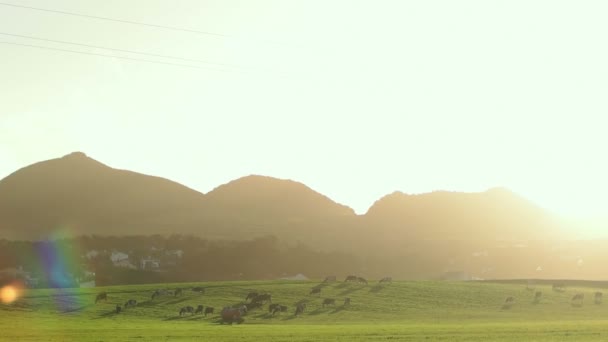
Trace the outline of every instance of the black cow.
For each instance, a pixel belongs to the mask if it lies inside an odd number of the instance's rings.
[[[386,277],[382,278],[379,282],[380,283],[392,283],[392,277]]]
[[[584,294],[582,293],[577,293],[572,297],[571,301],[571,305],[574,306],[582,306],[583,304],[584,298]]]
[[[196,309],[194,314],[203,314],[204,310],[204,306],[202,305],[198,305]]]
[[[193,290],[191,291],[199,293],[200,294],[204,294],[205,292],[205,288],[203,287],[195,287],[191,289]]]
[[[363,284],[367,285],[368,283],[368,282],[365,278],[361,277],[359,277],[358,276],[357,281],[359,284]]]
[[[270,304],[268,309],[269,313],[273,313],[274,309],[279,307],[281,305],[277,304]]]
[[[252,302],[257,303],[264,303],[268,302],[272,303],[271,296],[270,294],[259,294],[259,295],[255,297],[252,301]]]
[[[357,282],[357,276],[353,275],[349,275],[349,277],[348,275],[344,281],[345,282]]]
[[[249,292],[248,295],[247,295],[245,300],[250,300],[250,299],[252,300],[259,296],[258,292]]]
[[[335,299],[326,298],[326,300],[325,298],[322,304],[322,307],[326,307],[324,306],[329,305],[335,306]]]
[[[299,316],[300,314],[304,313],[304,312],[306,308],[306,304],[304,303],[298,303],[296,307],[295,316]]]
[[[601,292],[595,292],[594,295],[594,303],[600,305],[598,304],[602,304],[603,298],[603,293]]]
[[[175,297],[183,295],[183,290],[181,289],[177,289],[174,291],[174,295]]]
[[[316,294],[320,295],[321,293],[321,288],[317,287],[313,288],[312,288],[309,294],[310,295]]]
[[[124,307],[125,309],[129,307],[135,307],[137,304],[137,300],[131,299],[126,302],[125,301]]]
[[[330,275],[332,276],[327,276],[324,281],[325,283],[330,282],[335,282],[337,278],[336,277],[335,275]]]
[[[214,308],[212,307],[207,306],[206,308],[205,306],[205,310],[204,313],[206,317],[209,314],[213,314],[214,312]]]
[[[96,304],[100,301],[102,300],[107,301],[107,297],[108,297],[106,292],[102,292],[98,294],[97,295],[95,301]]]
[[[192,316],[194,313],[194,308],[191,306],[185,306],[187,307],[182,307],[179,312],[179,315],[182,316],[186,314],[186,313],[190,313]]]
[[[117,314],[121,312],[122,311],[122,307],[120,305],[116,305],[115,311]]]

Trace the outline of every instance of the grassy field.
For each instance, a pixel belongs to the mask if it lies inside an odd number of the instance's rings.
[[[454,282],[396,282],[382,286],[335,283],[324,286],[320,297],[307,295],[316,282],[273,281],[269,282],[222,282],[187,284],[165,284],[111,287],[90,289],[27,290],[19,300],[9,305],[0,304],[0,340],[21,341],[35,340],[40,341],[178,341],[197,340],[220,341],[385,341],[389,340],[500,341],[562,341],[608,340],[608,302],[603,305],[593,305],[593,294],[602,284],[583,283],[569,286],[565,292],[553,292],[550,285],[537,285],[535,290],[544,292],[538,304],[533,301],[534,291],[527,290],[524,283]],[[218,312],[222,307],[241,303],[249,291],[268,292],[273,295],[273,302],[288,305],[289,312],[274,316],[268,314],[267,307],[249,312],[242,325],[222,325],[218,323],[218,315],[206,317],[199,315],[180,317],[178,313],[180,308],[187,305],[213,306]],[[187,290],[182,297],[166,296],[151,300],[153,290],[159,288],[191,288],[195,286],[206,286],[206,293],[202,295]],[[575,292],[585,292],[585,304],[581,307],[572,307],[569,300]],[[136,299],[139,304],[118,314],[113,309],[129,299]],[[294,317],[295,302],[307,302],[307,311],[300,317]],[[507,310],[500,309],[507,295],[515,297],[517,303]],[[108,302],[94,303],[95,294],[105,290],[109,296]],[[324,298],[336,298],[337,306],[323,308],[321,303]],[[353,303],[345,308],[342,304],[344,297],[350,297]]]

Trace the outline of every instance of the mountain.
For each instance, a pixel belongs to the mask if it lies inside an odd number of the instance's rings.
[[[200,209],[204,195],[196,191],[169,180],[128,171],[114,169],[92,159],[79,151],[63,157],[34,164],[19,170],[0,181],[0,232],[9,237],[30,238],[44,237],[53,231],[66,229],[77,234],[134,234],[170,232],[172,227],[164,219],[167,215],[174,216],[178,213],[189,213]]]
[[[44,238],[59,230],[67,230],[73,234],[121,235],[150,234],[198,234],[209,238],[246,239],[263,235],[273,235],[291,240],[316,241],[331,234],[345,217],[355,217],[353,210],[335,202],[300,183],[263,176],[247,176],[218,187],[206,195],[169,180],[128,171],[111,168],[78,151],[60,158],[37,163],[19,170],[0,181],[0,237],[30,239]]]
[[[212,239],[250,239],[257,236],[274,235],[285,241],[301,241],[321,249],[340,249],[357,250],[366,246],[376,250],[391,245],[398,248],[405,242],[436,240],[511,240],[559,237],[561,225],[550,213],[506,189],[494,189],[480,193],[437,192],[415,195],[396,192],[379,199],[365,215],[357,216],[352,209],[336,202],[298,182],[255,175],[244,177],[220,186],[207,194],[201,193],[167,179],[111,168],[77,151],[61,158],[37,163],[19,170],[0,181],[0,238],[36,239],[46,237],[59,230],[67,230],[74,235],[87,234],[110,235],[193,234]]]
[[[406,239],[425,240],[524,240],[557,237],[562,234],[559,220],[549,212],[504,188],[495,188],[481,193],[467,193],[440,191],[416,195],[409,195],[398,191],[386,196],[374,203],[365,216],[366,225]]]

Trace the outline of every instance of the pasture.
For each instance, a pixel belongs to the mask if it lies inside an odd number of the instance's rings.
[[[220,341],[381,341],[391,340],[416,341],[422,340],[467,341],[562,341],[608,340],[608,303],[596,305],[593,301],[595,291],[607,291],[595,283],[569,283],[564,291],[553,291],[551,284],[536,285],[534,289],[526,289],[526,282],[434,282],[428,281],[396,282],[380,285],[374,280],[368,284],[344,283],[339,281],[321,285],[321,294],[309,294],[320,281],[223,282],[121,286],[89,289],[42,289],[25,291],[21,298],[11,304],[0,304],[0,340],[49,341],[182,341],[197,340]],[[272,294],[272,303],[288,306],[288,312],[268,313],[268,304],[247,313],[243,324],[219,324],[219,313],[224,306],[240,306],[251,291]],[[180,315],[180,308],[200,305],[215,308],[215,313],[207,316],[188,313]],[[182,295],[165,294],[151,298],[156,289],[183,289]],[[572,306],[571,299],[576,292],[585,294],[582,306]],[[116,313],[115,308],[133,298],[138,304]],[[297,303],[306,303],[306,311],[297,318],[294,314]],[[95,297],[105,291],[108,298],[95,304]],[[504,305],[506,297],[514,297],[514,304],[505,309]],[[335,299],[336,304],[323,307],[322,303],[328,298]],[[204,287],[204,293],[192,291],[193,287]],[[535,294],[542,291],[542,298],[535,300]],[[351,298],[351,304],[343,305],[345,298]]]

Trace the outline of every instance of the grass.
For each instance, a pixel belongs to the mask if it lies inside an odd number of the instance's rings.
[[[226,282],[124,286],[89,289],[59,289],[29,290],[17,301],[9,305],[0,305],[0,340],[67,341],[180,341],[199,340],[222,341],[370,341],[404,340],[408,341],[431,340],[458,341],[563,341],[608,340],[608,304],[595,306],[592,302],[594,291],[606,291],[591,283],[571,284],[565,292],[553,292],[550,285],[537,285],[536,290],[544,293],[539,303],[533,301],[534,291],[528,291],[524,283],[456,282],[396,282],[382,286],[335,283],[324,286],[320,296],[309,296],[309,290],[319,282],[272,281],[268,282]],[[178,313],[181,306],[212,306],[219,312],[223,306],[241,304],[249,291],[268,292],[273,295],[273,302],[287,305],[290,311],[274,317],[267,313],[267,308],[251,311],[242,325],[220,325],[217,316],[204,317],[200,315],[180,317]],[[206,286],[206,293],[202,295],[187,290],[182,297],[166,296],[151,300],[153,290],[159,288],[190,288],[196,286]],[[575,292],[585,292],[585,304],[581,307],[572,307],[569,300]],[[140,303],[116,315],[114,307],[134,298]],[[297,302],[307,302],[308,310],[300,317],[294,317],[293,313]],[[517,303],[507,310],[500,309],[507,295],[515,297]],[[95,293],[106,291],[109,297],[107,302],[94,303]],[[321,304],[324,298],[336,298],[337,306],[323,308]],[[351,297],[351,306],[342,306],[344,297]]]

